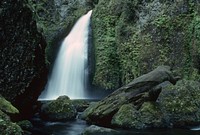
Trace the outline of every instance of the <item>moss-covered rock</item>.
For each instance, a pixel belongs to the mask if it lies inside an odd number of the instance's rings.
[[[23,133],[22,128],[21,130],[20,126],[15,123],[13,123],[9,121],[4,121],[0,119],[0,134],[3,135],[22,135]]]
[[[138,110],[131,104],[127,104],[122,106],[119,110],[114,116],[112,120],[112,125],[114,125],[118,127],[125,128],[143,129],[146,128],[160,128],[165,126],[162,113],[158,106],[154,103],[149,102],[145,102],[142,106],[140,110]]]
[[[22,135],[23,132],[19,125],[18,125],[15,123],[13,123],[8,115],[8,114],[12,114],[12,115],[20,112],[9,102],[4,98],[0,96],[0,135]]]
[[[70,99],[68,98],[70,97],[64,96],[60,96],[62,97],[57,97],[59,98],[53,101],[48,102],[42,105],[41,110],[41,111],[40,115],[42,119],[52,121],[62,121],[71,120],[75,119],[75,118],[77,114],[77,112]]]
[[[0,96],[0,110],[6,113],[13,114],[19,113],[18,109],[17,109],[8,101],[4,98]]]
[[[181,80],[174,86],[169,86],[164,89],[161,93],[159,99],[159,105],[162,111],[167,122],[171,124],[172,126],[177,127],[184,127],[194,125],[196,125],[200,123],[200,83],[195,81]]]

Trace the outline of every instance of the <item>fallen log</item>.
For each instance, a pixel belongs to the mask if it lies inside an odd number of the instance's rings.
[[[85,110],[82,116],[82,118],[91,123],[93,123],[101,125],[110,125],[111,120],[114,114],[118,111],[121,106],[125,104],[132,103],[138,109],[140,108],[142,104],[146,101],[156,101],[162,89],[162,83],[167,81],[175,85],[176,83],[180,78],[181,77],[174,77],[171,71],[169,66],[160,66],[158,67],[152,71],[137,78],[128,84],[118,89],[108,96]]]

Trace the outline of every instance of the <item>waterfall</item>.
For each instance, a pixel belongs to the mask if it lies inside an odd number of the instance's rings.
[[[38,100],[53,100],[62,95],[66,95],[70,97],[72,99],[82,99],[87,98],[86,88],[88,75],[88,71],[87,67],[88,63],[88,41],[89,29],[90,19],[92,12],[92,10],[85,15],[80,18],[76,23],[67,37],[63,41],[59,51],[53,67],[51,75],[50,75],[44,91],[43,91]]]

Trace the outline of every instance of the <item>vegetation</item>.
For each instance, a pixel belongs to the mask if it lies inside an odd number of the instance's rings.
[[[191,0],[189,1],[157,1],[152,1],[140,2],[136,0],[132,1],[128,0],[122,1],[116,0],[118,1],[109,0],[111,1],[100,0],[93,13],[93,30],[96,61],[96,70],[93,83],[107,89],[114,89],[131,81],[135,78],[153,69],[159,65],[168,65],[172,67],[176,74],[180,74],[183,78],[200,80],[199,72],[200,72],[200,51],[199,26],[200,28],[199,20],[200,16],[199,15],[199,2]]]

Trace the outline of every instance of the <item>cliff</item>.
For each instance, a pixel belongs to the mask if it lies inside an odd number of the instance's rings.
[[[193,0],[181,0],[177,1],[157,0],[144,1],[136,0],[100,0],[93,10],[92,25],[94,41],[93,43],[95,50],[95,58],[96,62],[94,79],[93,80],[93,84],[106,89],[115,89],[130,82],[135,78],[153,69],[159,65],[169,65],[174,70],[175,74],[180,74],[183,78],[200,81],[200,14],[200,2]]]

